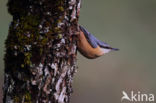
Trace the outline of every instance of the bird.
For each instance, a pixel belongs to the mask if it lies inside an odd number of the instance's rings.
[[[80,31],[79,35],[78,36],[77,44],[78,50],[83,56],[89,59],[94,59],[103,55],[111,51],[116,51],[120,49],[116,48],[113,48],[109,45],[107,43],[103,42],[102,41],[97,39],[94,35],[89,32],[83,27],[79,25]]]

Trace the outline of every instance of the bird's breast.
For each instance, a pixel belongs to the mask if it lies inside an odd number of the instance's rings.
[[[99,47],[94,48],[91,46],[84,35],[84,34],[81,30],[79,36],[78,34],[78,39],[77,44],[79,52],[84,56],[90,59],[93,59],[100,56],[104,54],[103,50],[98,46]]]

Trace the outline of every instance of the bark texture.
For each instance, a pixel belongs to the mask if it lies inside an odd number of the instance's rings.
[[[13,16],[13,20],[10,25],[8,37],[6,41],[6,52],[4,60],[5,60],[5,77],[3,91],[3,103],[69,103],[71,92],[72,94],[72,89],[71,82],[72,84],[73,75],[76,71],[77,68],[76,63],[76,48],[77,50],[76,41],[76,37],[79,33],[78,19],[79,15],[81,0],[8,0],[8,7],[9,13]]]

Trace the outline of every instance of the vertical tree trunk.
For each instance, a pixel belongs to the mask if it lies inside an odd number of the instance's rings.
[[[72,94],[72,89],[71,82],[72,84],[73,75],[76,70],[76,48],[77,50],[76,41],[76,36],[79,34],[78,19],[80,8],[81,0],[8,0],[8,9],[10,13],[13,17],[13,20],[10,25],[8,37],[6,41],[6,52],[4,60],[5,60],[5,73],[4,88],[3,86],[4,93],[3,102],[6,103],[69,103],[71,92]]]

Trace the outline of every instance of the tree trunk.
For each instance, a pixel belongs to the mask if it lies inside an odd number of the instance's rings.
[[[8,37],[6,41],[6,52],[4,60],[5,60],[5,77],[3,91],[3,103],[69,103],[71,92],[72,94],[72,89],[71,82],[72,84],[73,75],[76,71],[77,68],[76,63],[76,53],[77,45],[76,47],[77,36],[79,33],[78,19],[79,15],[81,0],[8,0],[8,7],[9,13],[13,16],[13,20],[10,25]]]

